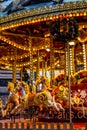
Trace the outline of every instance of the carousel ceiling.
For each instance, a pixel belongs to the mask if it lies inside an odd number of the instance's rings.
[[[69,20],[69,18],[61,18],[60,21],[60,25],[59,27],[58,20],[42,20],[37,22],[33,22],[25,24],[19,24],[18,26],[14,26],[14,24],[10,26],[6,26],[5,24],[5,21],[4,21],[2,26],[4,25],[6,28],[3,27],[3,29],[1,26],[0,35],[0,68],[3,69],[12,69],[15,57],[16,57],[16,65],[17,69],[19,69],[24,66],[29,69],[30,67],[30,57],[29,42],[32,37],[32,43],[33,49],[32,53],[33,57],[33,66],[36,70],[37,63],[37,59],[38,53],[39,50],[39,55],[40,67],[41,69],[42,63],[43,61],[47,61],[47,66],[49,69],[50,65],[50,51],[47,50],[50,49],[50,42],[51,36],[53,39],[53,44],[55,64],[55,68],[58,69],[63,69],[65,64],[65,55],[66,39],[67,29],[66,25],[67,27],[66,19]],[[75,39],[76,44],[80,42],[86,42],[87,40],[86,35],[87,37],[87,17],[85,16],[81,16],[77,17],[74,17],[78,25],[78,31],[79,29],[78,36],[73,39],[74,41]],[[9,0],[9,3],[6,8],[4,9],[3,7],[2,12],[2,13],[6,11],[3,10],[7,10],[8,13],[8,11],[7,7],[11,7],[12,1]],[[53,1],[48,0],[45,4],[49,4],[51,2],[55,2]],[[58,32],[59,31],[60,31],[61,35],[60,36],[58,35],[60,34],[56,35]],[[7,0],[6,0],[4,0],[0,3],[7,2]],[[59,3],[57,2],[59,1],[55,0],[56,4]],[[12,15],[8,15],[9,17],[9,21],[10,21],[10,16]],[[16,20],[11,20],[11,22],[14,22]],[[7,24],[9,24],[9,22],[7,22],[6,23]],[[44,0],[43,1],[41,4],[43,4]],[[56,25],[57,30],[55,28]],[[24,5],[24,3],[21,4]],[[55,33],[56,30],[57,33]],[[2,20],[3,22],[3,17]],[[61,0],[60,2],[62,2]],[[35,4],[34,6],[36,6]],[[34,19],[34,16],[33,17]]]
[[[48,22],[42,22],[35,24],[20,26],[15,28],[9,29],[6,30],[1,32],[0,41],[0,67],[2,68],[6,68],[11,69],[14,61],[14,57],[16,54],[16,64],[17,68],[22,68],[20,67],[24,66],[28,68],[29,68],[30,55],[29,50],[29,43],[31,37],[32,39],[33,53],[32,51],[34,67],[36,67],[37,61],[37,53],[39,50],[39,57],[40,65],[43,61],[47,60],[48,62],[48,68],[50,64],[50,51],[46,50],[49,49],[50,49],[50,21],[46,21]],[[63,39],[56,38],[58,37],[54,35],[53,38],[54,58],[55,56],[55,67],[59,69],[63,69],[64,68],[65,60],[65,50],[66,42],[63,36]],[[78,21],[79,29],[79,35],[77,39],[74,41],[77,43],[81,42],[81,40],[87,40],[86,35],[87,37],[87,30],[86,21],[87,19],[82,18],[82,20],[78,18],[77,21]],[[60,30],[62,34],[63,32],[63,30],[64,24],[61,20],[61,26]],[[80,29],[81,25],[85,26],[86,28],[81,28]],[[15,51],[16,49],[16,53]]]
[[[1,39],[3,40],[0,40],[0,55],[1,63],[0,63],[2,67],[6,67],[8,66],[12,67],[12,66],[14,59],[14,49],[16,49],[17,63],[17,67],[21,68],[19,67],[25,66],[29,67],[30,54],[29,53],[29,42],[30,38],[32,38],[32,42],[33,50],[32,54],[33,54],[34,65],[36,66],[37,60],[37,51],[39,51],[40,58],[39,56],[40,63],[43,60],[47,59],[49,64],[50,56],[50,52],[47,50],[45,49],[50,49],[50,32],[49,25],[50,27],[50,22],[44,22],[33,25],[21,26],[17,28],[9,29],[2,32],[1,33]],[[56,56],[59,56],[61,52],[61,57],[64,53],[64,47],[65,45],[61,42],[60,41],[58,46],[57,44],[59,43],[54,39],[54,43],[55,53]],[[56,61],[59,59],[55,58]]]

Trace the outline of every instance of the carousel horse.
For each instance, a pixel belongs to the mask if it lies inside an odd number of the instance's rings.
[[[36,98],[37,96],[37,101],[40,102],[40,100],[38,100],[38,98],[42,98],[39,96],[42,95],[40,96],[45,95],[42,93],[48,94],[46,95],[45,96],[45,97],[47,101],[45,102],[43,102],[43,104],[47,102],[47,104],[44,104],[47,106],[54,107],[57,111],[64,110],[64,109],[60,103],[56,102],[55,97],[55,96],[52,92],[54,88],[51,88],[50,86],[50,82],[48,78],[44,76],[43,76],[39,77],[40,78],[36,81],[35,85],[38,87],[39,84],[42,84],[42,92],[38,93],[37,94],[35,98]]]
[[[8,97],[7,102],[6,104],[3,112],[4,112],[3,117],[4,117],[9,114],[11,114],[11,111],[20,104],[21,98],[20,92],[21,90],[20,84],[18,87],[18,85],[16,86],[13,84],[15,83],[9,82],[8,83],[7,91],[10,93]]]
[[[12,113],[19,113],[23,110],[29,107],[30,106],[34,106],[32,105],[37,106],[39,106],[41,110],[43,106],[49,106],[54,107],[57,111],[64,110],[64,109],[61,104],[55,101],[55,96],[51,94],[52,93],[48,90],[50,89],[49,86],[49,81],[50,80],[46,79],[46,77],[40,77],[40,80],[39,78],[37,82],[36,80],[36,84],[38,84],[42,82],[43,82],[44,86],[43,88],[42,86],[42,91],[38,92],[39,93],[30,92],[29,88],[30,87],[26,85],[28,84],[23,82],[24,86],[25,94],[22,98],[22,100],[20,104],[16,107],[14,107],[16,108],[12,110]]]
[[[16,107],[14,107],[16,108],[12,110],[12,114],[13,113],[17,114],[22,112],[24,110],[30,108],[28,107],[37,106],[40,108],[40,112],[42,110],[43,106],[52,107],[56,109],[57,111],[64,110],[64,109],[60,103],[55,102],[55,96],[52,96],[50,92],[48,90],[44,90],[44,91],[37,93],[38,94],[31,93],[27,96],[25,97],[27,98],[22,98],[22,102]]]
[[[21,100],[17,107],[14,108],[11,112],[11,114],[16,114],[16,111],[18,113],[26,108],[27,104],[28,100],[27,102],[28,98],[28,97],[30,93],[30,89],[29,85],[25,82],[24,81],[22,82],[18,81],[19,86],[20,86],[21,83],[21,96],[20,100]],[[16,86],[16,88],[17,88],[17,87]],[[18,87],[18,88],[19,88],[19,87]]]

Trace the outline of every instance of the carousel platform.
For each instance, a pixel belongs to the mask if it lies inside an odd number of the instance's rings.
[[[83,130],[87,128],[87,125],[84,123],[68,123],[64,122],[62,123],[58,122],[60,123],[45,122],[40,122],[37,120],[32,119],[28,119],[20,118],[21,119],[16,119],[15,122],[15,124],[12,120],[8,119],[0,120],[0,129],[2,126],[2,130],[4,130],[4,128],[8,128],[6,130],[13,128],[13,130],[16,128],[17,128],[17,130],[21,129],[22,128],[24,129],[22,130],[26,130],[26,128],[31,128],[33,130],[35,128],[39,130],[43,129],[44,130],[45,130],[46,127],[47,129],[47,130],[52,128],[53,126],[53,130],[56,130],[58,126],[60,129],[61,130],[70,130],[68,129],[73,130],[80,130],[78,129]]]

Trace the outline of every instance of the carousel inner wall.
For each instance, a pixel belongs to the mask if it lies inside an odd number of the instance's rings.
[[[48,3],[45,7],[41,8],[34,10],[33,8],[31,12],[29,10],[25,10],[28,8],[26,3],[22,3],[23,6],[18,6],[18,8],[12,8],[8,10],[6,16],[1,17],[0,20],[1,25],[0,26],[0,119],[5,118],[9,116],[15,116],[19,114],[27,118],[39,117],[38,118],[39,121],[56,122],[70,122],[71,120],[74,122],[87,122],[87,13],[85,9],[87,6],[86,0],[81,3],[81,1],[77,1],[72,3],[65,3],[61,5],[61,0],[59,3],[55,2],[55,4],[51,2],[52,5],[47,8]],[[24,12],[17,12],[21,9]],[[71,11],[70,8],[74,8]],[[73,3],[73,7],[71,6]]]

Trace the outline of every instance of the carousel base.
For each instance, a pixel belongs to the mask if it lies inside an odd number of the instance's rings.
[[[25,123],[24,124],[24,128],[28,127],[27,126],[27,123],[29,123],[31,128],[33,128],[33,124],[35,123],[36,125],[36,129],[38,126],[38,124],[41,124],[42,127],[45,126],[46,123],[48,124],[48,127],[51,126],[52,122],[43,122],[44,121],[40,122],[37,120],[36,119],[36,123],[35,120],[31,119],[27,119],[21,118],[20,119],[16,119],[15,122],[15,123],[10,119],[6,119],[0,120],[0,122],[3,126],[4,129],[7,122],[8,126],[8,128],[11,126],[9,125],[13,123],[13,128],[17,127],[16,126],[16,123],[18,123],[19,128],[21,128],[21,124]],[[85,129],[85,123],[77,122],[79,123],[73,123],[73,128],[78,129],[80,128]],[[61,128],[64,124],[65,123],[67,122],[58,122],[58,125],[59,123]],[[55,123],[54,123],[54,127],[55,129],[57,124]],[[67,124],[68,126],[68,123]]]

